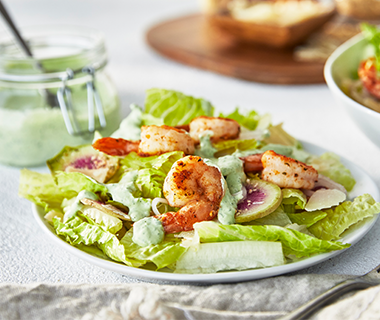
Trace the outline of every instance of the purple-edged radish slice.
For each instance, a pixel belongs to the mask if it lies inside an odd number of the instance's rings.
[[[92,178],[101,183],[103,183],[110,179],[116,172],[119,166],[117,157],[109,156],[92,148],[91,144],[82,146],[72,147],[65,146],[62,151],[53,158],[48,160],[47,164],[53,176],[59,171],[70,172],[77,172],[82,173]]]
[[[246,222],[261,218],[273,212],[280,205],[282,198],[282,193],[280,188],[276,185],[272,183],[266,181],[260,180],[248,180],[245,186],[246,190],[246,197],[238,203],[237,210],[235,217],[235,221],[238,223]]]

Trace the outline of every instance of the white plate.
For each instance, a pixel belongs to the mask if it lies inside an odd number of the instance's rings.
[[[312,266],[331,258],[343,252],[343,250],[322,254],[284,265],[269,268],[240,271],[223,272],[211,274],[177,274],[168,272],[147,270],[139,268],[129,267],[124,264],[101,258],[82,251],[77,248],[72,246],[57,236],[54,231],[51,225],[43,218],[44,212],[42,208],[33,204],[33,213],[39,225],[55,243],[67,250],[75,256],[95,265],[105,269],[129,276],[146,280],[157,280],[199,283],[218,283],[235,282],[259,279],[283,274],[292,272]],[[342,163],[351,171],[357,182],[354,188],[349,194],[350,198],[366,193],[371,194],[377,202],[379,199],[379,191],[376,185],[367,173],[353,163],[341,157]],[[376,215],[366,223],[344,237],[339,241],[346,243],[354,244],[364,237],[376,222],[378,215]],[[313,154],[320,155],[328,150],[309,143],[303,142],[305,150]]]

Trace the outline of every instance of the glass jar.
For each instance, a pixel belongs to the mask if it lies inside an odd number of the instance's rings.
[[[120,105],[116,89],[105,72],[107,61],[106,50],[102,34],[91,29],[63,27],[36,27],[22,30],[23,36],[29,44],[34,58],[27,58],[10,35],[0,35],[0,163],[16,166],[34,166],[41,165],[67,145],[73,146],[90,143],[97,129],[103,136],[107,136],[117,129],[120,123]]]

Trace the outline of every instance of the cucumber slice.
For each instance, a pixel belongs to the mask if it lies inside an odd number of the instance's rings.
[[[237,210],[238,208],[235,218],[236,223],[248,222],[256,219],[261,218],[273,212],[281,204],[282,198],[282,193],[280,188],[276,185],[272,183],[266,181],[260,180],[249,180],[245,186],[246,190],[246,196],[243,200],[238,203]]]

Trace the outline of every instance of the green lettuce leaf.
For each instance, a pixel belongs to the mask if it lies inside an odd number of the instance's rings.
[[[125,263],[127,265],[133,267],[139,267],[145,264],[146,262],[127,257],[124,246],[120,242],[118,238],[113,234],[103,229],[99,226],[89,223],[77,216],[64,223],[61,222],[57,219],[53,219],[56,233],[64,238],[68,242],[74,246],[84,245],[89,246],[93,245],[100,249],[104,254],[113,260]]]
[[[130,153],[122,159],[120,161],[121,165],[125,166],[129,170],[137,170],[147,168],[153,168],[161,171],[167,174],[170,170],[170,169],[174,162],[178,160],[183,157],[184,157],[184,153],[180,151],[173,151],[157,156],[146,157],[142,157],[138,156],[134,151]]]
[[[283,265],[285,261],[281,246],[281,243],[264,241],[233,241],[227,242],[202,243],[196,246],[189,247],[186,253],[176,262],[175,273],[214,273],[219,271],[236,270],[243,270]]]
[[[321,174],[344,186],[347,191],[351,191],[353,188],[356,182],[353,176],[349,170],[340,162],[340,158],[335,153],[327,152],[318,157],[312,157],[308,164],[312,166]]]
[[[163,198],[163,194],[162,190],[164,181],[166,177],[166,174],[160,170],[152,168],[145,168],[147,169],[142,169],[138,171],[138,176],[136,180],[136,183],[141,191],[142,197],[147,198]]]
[[[213,147],[218,150],[215,154],[215,157],[221,157],[219,156],[229,155],[237,151],[240,151],[253,150],[257,148],[257,141],[254,139],[248,139],[246,140],[231,140],[221,141],[213,144]]]
[[[304,209],[307,202],[307,199],[303,192],[297,189],[284,188],[283,190],[282,188],[282,205],[286,213],[293,213],[298,209]]]
[[[151,167],[158,170],[162,171],[166,175],[170,170],[173,164],[178,160],[184,157],[184,153],[181,151],[172,151],[174,152],[169,152],[155,157],[151,162]]]
[[[163,197],[162,190],[163,183],[166,176],[175,162],[184,156],[184,153],[180,151],[175,151],[173,152],[169,152],[158,156],[146,157],[140,157],[134,152],[129,154],[123,159],[121,160],[122,166],[121,170],[125,172],[132,170],[138,170],[138,175],[136,183],[141,191],[142,197],[149,198]],[[118,182],[113,180],[110,182]]]
[[[329,240],[337,240],[345,230],[356,223],[364,219],[372,216],[380,212],[380,203],[375,201],[372,196],[368,194],[364,194],[355,198],[353,202],[349,201],[346,201],[332,209],[323,210],[327,215],[326,217],[312,225],[309,229],[310,232],[320,239]]]
[[[149,262],[153,262],[159,269],[172,264],[186,251],[186,248],[180,246],[180,242],[173,237],[169,237],[157,245],[153,245],[145,247],[140,247],[132,241],[133,232],[131,228],[120,241],[114,234],[105,230],[96,224],[92,224],[85,220],[77,216],[65,223],[60,222],[58,219],[54,219],[54,226],[58,235],[62,236],[68,242],[73,245],[82,249],[87,248],[87,252],[93,245],[94,249],[89,251],[96,252],[95,248],[99,249],[108,257],[116,261],[122,262],[129,266],[136,267],[142,266]]]
[[[124,246],[126,255],[131,258],[141,261],[153,262],[157,267],[159,269],[169,266],[176,262],[182,255],[186,250],[186,248],[182,247],[180,240],[172,235],[166,235],[163,241],[156,245],[141,247],[132,241],[133,233],[133,228],[132,227],[119,242]]]
[[[163,119],[155,117],[152,115],[147,113],[143,113],[142,116],[142,126],[147,126],[154,125],[159,126],[164,125],[164,123]]]
[[[309,212],[305,211],[300,213],[289,213],[287,214],[291,221],[299,225],[306,225],[306,227],[309,227],[313,225],[327,216],[327,213],[324,212],[320,210],[316,210]]]
[[[143,157],[138,156],[134,151],[130,153],[122,159],[120,159],[120,166],[118,170],[113,177],[109,181],[109,183],[118,183],[123,175],[125,173],[133,170],[148,169],[152,168],[160,171],[166,175],[169,171],[174,162],[185,156],[184,153],[180,151],[174,151],[163,154],[159,156]]]
[[[362,23],[360,27],[364,36],[372,45],[375,52],[376,64],[376,69],[380,71],[380,30],[375,25],[371,25],[367,23]]]
[[[123,228],[123,224],[121,220],[114,216],[108,214],[99,210],[99,209],[87,206],[82,208],[81,211],[87,218],[87,220],[88,220],[99,226],[105,230],[111,232],[112,234],[116,234],[117,232]]]
[[[219,117],[228,118],[232,119],[236,121],[242,126],[250,130],[255,130],[258,124],[260,117],[257,112],[253,110],[246,114],[245,115],[241,114],[238,107],[236,107],[234,111],[232,113],[225,115],[222,113],[219,114]]]
[[[203,222],[194,224],[194,228],[198,234],[201,242],[211,242],[234,241],[244,240],[265,241],[281,241],[285,256],[295,255],[297,258],[310,256],[316,254],[339,250],[349,247],[351,244],[344,244],[337,242],[327,241],[318,239],[297,231],[277,226],[262,226],[254,225],[250,226],[244,225],[223,225],[212,222]]]
[[[100,195],[104,199],[108,199],[107,195],[108,191],[107,187],[103,184],[99,183],[95,180],[89,177],[84,174],[77,172],[61,172],[56,175],[56,181],[58,186],[61,191],[66,192],[74,191],[77,195],[81,190],[86,190]]]
[[[20,175],[19,190],[18,192],[20,197],[22,197],[38,205],[44,207],[45,211],[60,208],[62,203],[63,199],[67,198],[71,198],[76,196],[76,192],[72,190],[63,190],[58,187],[55,183],[53,178],[51,174],[44,174],[31,171],[27,169],[22,169]]]
[[[282,127],[282,123],[279,124],[275,126],[271,125],[268,127],[269,135],[262,141],[266,144],[276,144],[288,146],[295,146],[298,148],[302,148],[302,147],[299,141],[287,133]]]
[[[284,227],[292,223],[292,222],[288,216],[284,211],[282,206],[280,205],[275,211],[261,218],[253,220],[249,222],[243,223],[245,225],[274,225]]]
[[[145,102],[145,112],[150,114],[155,117],[161,118],[166,125],[173,126],[187,124],[194,118],[202,115],[209,116],[213,116],[214,112],[214,108],[209,101],[199,98],[195,98],[176,91],[154,88],[147,90]]]

